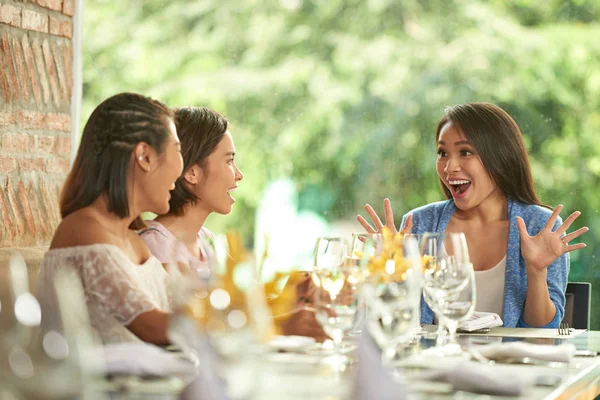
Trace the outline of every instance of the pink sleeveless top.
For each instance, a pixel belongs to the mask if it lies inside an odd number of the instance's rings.
[[[208,229],[203,227],[198,234],[199,245],[203,259],[201,260],[194,256],[183,243],[179,241],[171,232],[160,223],[152,220],[144,221],[148,227],[137,232],[144,241],[152,253],[161,263],[166,264],[176,262],[187,264],[192,269],[198,273],[201,278],[206,279],[210,276],[210,261],[207,241],[215,237]]]

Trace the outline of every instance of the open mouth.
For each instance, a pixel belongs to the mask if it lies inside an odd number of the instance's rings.
[[[227,194],[233,199],[234,199],[233,194],[236,191],[237,187],[233,187],[235,188],[231,188],[227,190]]]
[[[471,181],[467,180],[449,180],[448,183],[451,187],[453,193],[459,195],[465,193],[471,185]]]

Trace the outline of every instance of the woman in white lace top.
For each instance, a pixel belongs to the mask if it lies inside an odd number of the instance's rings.
[[[146,211],[163,214],[169,210],[170,192],[183,167],[179,141],[174,124],[172,111],[162,103],[137,94],[123,93],[107,99],[96,108],[85,126],[75,162],[63,187],[60,204],[63,219],[56,231],[48,252],[44,258],[38,283],[38,294],[43,299],[52,290],[55,276],[68,269],[74,270],[81,279],[93,328],[105,343],[142,340],[158,344],[168,343],[167,332],[169,309],[166,272],[134,230],[140,227],[139,214]]]

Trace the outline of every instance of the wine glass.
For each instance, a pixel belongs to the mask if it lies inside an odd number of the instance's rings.
[[[101,393],[91,393],[92,374],[103,370],[103,360],[99,357],[88,357],[90,350],[100,342],[93,337],[87,312],[84,292],[78,275],[70,269],[65,269],[58,272],[40,294],[34,295],[29,289],[27,268],[21,256],[10,259],[8,284],[11,294],[10,299],[3,298],[3,308],[11,310],[12,326],[8,328],[9,335],[2,335],[0,354],[2,361],[2,374],[13,391],[28,399],[51,399],[95,396],[100,397]]]
[[[219,374],[225,379],[227,395],[234,400],[253,397],[260,379],[260,371],[256,366],[263,344],[269,338],[271,325],[265,297],[258,282],[255,265],[251,258],[247,257],[238,235],[229,233],[226,241],[221,240],[217,241],[216,253],[221,255],[222,265],[217,259],[210,279],[204,289],[198,291],[190,306],[192,314],[215,353],[215,360],[211,364],[216,364]],[[199,353],[199,358],[202,363],[204,356]]]
[[[349,284],[353,285],[353,290],[360,290],[359,286],[368,278],[369,274],[367,263],[369,256],[381,254],[383,246],[383,239],[381,234],[352,233],[352,243],[348,248],[349,250],[344,260],[344,267],[347,274]],[[363,296],[359,296],[359,303],[352,329],[348,332],[348,336],[355,337],[359,335],[362,331],[366,316],[368,311],[366,302]]]
[[[339,367],[350,361],[348,358],[342,356],[343,346],[342,342],[345,337],[353,328],[358,304],[358,288],[356,275],[351,274],[355,270],[352,265],[348,263],[348,246],[346,240],[340,237],[322,237],[317,239],[314,262],[315,296],[316,317],[326,333],[331,337],[336,355],[333,360],[334,366]]]
[[[461,352],[461,348],[456,341],[456,331],[459,323],[473,313],[475,302],[474,271],[469,259],[465,236],[461,233],[427,233],[423,236],[421,247],[425,265],[423,276],[423,283],[424,297],[436,315],[438,322],[443,322],[448,330],[447,344],[443,344],[439,338],[433,351],[439,355],[453,355]]]
[[[315,248],[314,263],[315,271],[322,269],[332,269],[341,266],[347,253],[347,244],[345,239],[341,237],[321,237],[317,239]]]
[[[357,287],[348,280],[349,275],[344,272],[343,266],[334,266],[327,268],[319,268],[315,274],[319,283],[316,285],[315,296],[316,318],[332,341],[334,346],[334,352],[333,363],[335,367],[340,367],[350,362],[349,358],[342,355],[345,347],[342,342],[347,334],[351,331],[355,324],[355,319],[358,307],[359,298]]]
[[[383,235],[379,233],[370,234],[366,233],[353,233],[351,247],[352,251],[349,256],[353,261],[353,263],[359,267],[364,279],[371,273],[368,269],[368,260],[372,257],[381,255],[383,248]]]
[[[405,237],[401,243],[402,259],[396,256],[387,258],[385,262],[385,268],[373,272],[366,281],[362,291],[370,310],[367,315],[367,325],[369,332],[383,350],[382,359],[385,365],[391,365],[398,354],[398,349],[413,339],[419,325],[420,317],[420,308],[421,286],[420,271],[421,265],[419,249],[415,237]]]

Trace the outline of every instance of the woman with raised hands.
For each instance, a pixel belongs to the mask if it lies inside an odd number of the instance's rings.
[[[587,226],[567,234],[570,225],[581,215],[579,211],[572,213],[563,223],[559,216],[563,206],[559,205],[554,210],[542,204],[535,192],[528,157],[519,128],[510,115],[497,106],[487,103],[470,103],[448,107],[437,126],[435,140],[437,151],[436,169],[443,192],[448,200],[425,205],[409,212],[402,218],[402,233],[422,234],[426,232],[464,232],[467,241],[470,257],[475,273],[477,293],[476,311],[496,312],[502,317],[505,327],[530,327],[557,328],[564,314],[565,293],[569,269],[569,252],[585,247],[584,243],[570,243],[587,231]],[[374,224],[374,228],[360,215],[356,218],[368,232],[379,232],[384,225],[369,204],[365,208]],[[393,212],[390,202],[387,198],[384,202],[385,214],[385,225],[395,232]],[[430,308],[422,301],[422,323],[433,323],[433,314]]]
[[[214,235],[203,225],[210,213],[229,214],[235,202],[233,195],[243,177],[242,173],[235,163],[236,149],[227,118],[215,111],[204,107],[181,107],[174,110],[176,128],[180,139],[184,165],[182,174],[176,182],[170,201],[168,212],[162,213],[154,220],[146,221],[147,227],[138,232],[154,255],[164,264],[175,262],[187,264],[205,278],[209,272],[210,257],[203,245],[206,239],[210,239]],[[306,299],[310,299],[314,290],[309,274],[296,285],[298,303],[296,309],[284,318],[275,318],[282,333],[309,336],[321,341],[328,337],[316,320],[314,313],[305,303]]]
[[[135,93],[121,93],[107,99],[94,110],[85,126],[75,161],[63,187],[60,202],[62,220],[55,233],[48,252],[44,257],[38,282],[38,292],[41,297],[53,290],[53,279],[66,269],[73,270],[81,278],[92,326],[104,343],[134,341],[141,340],[158,344],[168,344],[167,331],[170,307],[167,291],[167,273],[136,233],[140,226],[139,214],[147,211],[160,214],[168,213],[170,193],[183,168],[180,146],[171,110],[160,102]]]

